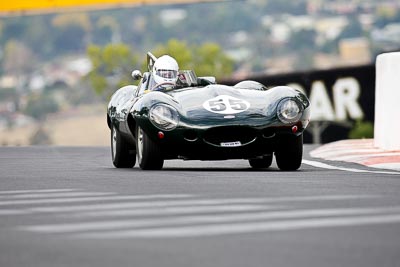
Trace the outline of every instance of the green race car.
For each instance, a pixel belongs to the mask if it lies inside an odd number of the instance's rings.
[[[296,170],[301,166],[303,147],[303,133],[309,122],[310,114],[310,102],[303,93],[288,86],[278,86],[269,88],[255,81],[243,81],[233,86],[217,84],[214,77],[197,77],[193,71],[179,71],[177,85],[163,90],[150,90],[152,77],[152,66],[156,58],[148,52],[148,72],[133,71],[133,79],[140,80],[138,86],[130,85],[121,88],[114,93],[108,105],[107,122],[111,132],[111,148],[113,165],[118,168],[130,168],[136,165],[136,157],[141,170],[157,170],[163,167],[164,160],[172,159],[195,160],[213,160],[246,159],[253,168],[267,168],[271,165],[274,154],[279,170]]]

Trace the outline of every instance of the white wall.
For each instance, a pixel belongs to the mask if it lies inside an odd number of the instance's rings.
[[[386,53],[378,55],[376,65],[376,80],[375,117],[374,140],[374,146],[387,150],[400,150],[400,52],[394,52],[392,53]]]

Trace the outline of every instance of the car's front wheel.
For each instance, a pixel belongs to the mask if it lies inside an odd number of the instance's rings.
[[[303,136],[302,134],[298,136],[288,136],[282,139],[280,143],[279,147],[275,153],[276,162],[279,168],[280,169],[286,171],[292,171],[297,170],[301,166],[303,150]]]
[[[123,138],[116,128],[112,125],[111,132],[111,145],[112,159],[113,165],[117,168],[131,168],[135,165],[136,161],[136,158],[135,147],[129,143],[125,140]]]
[[[162,169],[164,162],[160,148],[157,146],[139,126],[137,126],[136,133],[136,145],[137,149],[138,163],[141,169],[146,170],[158,170]]]
[[[258,169],[263,168],[267,168],[271,166],[273,158],[273,157],[272,153],[271,155],[267,155],[262,157],[262,158],[249,159],[249,163],[252,168]]]

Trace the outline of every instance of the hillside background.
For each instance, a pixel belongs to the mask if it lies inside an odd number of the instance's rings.
[[[120,86],[131,82],[128,77],[132,69],[143,69],[146,51],[167,51],[172,41],[178,49],[173,49],[176,53],[184,55],[189,48],[195,51],[204,51],[205,56],[211,51],[217,51],[229,60],[230,68],[214,74],[220,79],[239,79],[256,74],[269,74],[367,64],[373,63],[377,54],[387,51],[398,51],[400,47],[400,3],[396,1],[349,0],[345,1],[304,0],[294,1],[285,0],[265,1],[250,0],[178,5],[151,5],[120,9],[11,17],[0,17],[0,146],[33,145],[109,145],[109,135],[105,118],[107,103],[110,94]],[[99,66],[90,52],[97,51],[108,64]],[[117,59],[126,52],[130,60],[122,65]],[[207,70],[217,71],[215,65],[202,69]],[[94,71],[105,79],[93,78]],[[99,83],[106,87],[106,91],[100,89]],[[111,66],[109,73],[102,70]]]

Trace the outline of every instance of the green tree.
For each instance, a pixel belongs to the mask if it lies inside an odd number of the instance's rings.
[[[14,40],[10,40],[6,43],[4,51],[3,68],[6,73],[15,75],[19,76],[25,73],[29,73],[31,71],[35,68],[34,64],[35,60],[35,57],[31,49],[23,43],[19,41]]]
[[[349,24],[346,26],[338,37],[338,40],[348,38],[355,38],[357,37],[364,36],[364,32],[362,26],[360,22],[357,18],[350,18],[349,20]]]
[[[92,45],[88,46],[87,53],[93,65],[92,71],[88,74],[88,78],[93,88],[97,94],[103,96],[105,99],[111,96],[114,91],[122,86],[132,84],[131,71],[138,68],[138,62],[137,58],[126,44],[110,44],[103,47]]]
[[[219,78],[226,78],[232,74],[233,70],[234,62],[224,53],[219,45],[214,43],[206,43],[198,47],[195,47],[194,52],[194,69],[196,73],[200,76],[214,76],[218,79]]]
[[[291,36],[288,44],[288,48],[295,50],[301,49],[302,48],[315,49],[315,40],[317,35],[315,30],[309,30],[301,29],[303,30],[294,31]]]
[[[87,54],[91,61],[93,66],[92,71],[88,74],[88,78],[96,94],[100,95],[107,99],[119,88],[132,83],[131,71],[135,69],[140,69],[137,57],[126,44],[110,44],[103,47],[95,45],[90,45],[87,50]],[[158,57],[167,54],[175,58],[179,65],[180,69],[192,69],[200,76],[213,76],[220,78],[229,76],[233,71],[234,62],[224,53],[219,45],[211,43],[207,43],[199,46],[189,46],[186,42],[182,42],[175,39],[172,39],[164,45],[160,45],[153,51],[149,51]],[[148,71],[145,58],[141,66],[144,71]]]
[[[3,33],[4,24],[0,19],[0,40],[1,40]]]
[[[67,53],[72,52],[83,51],[87,43],[90,43],[90,34],[92,27],[90,19],[87,13],[69,13],[67,14],[61,14],[54,17],[52,21],[52,25],[56,30],[54,40],[56,47],[60,50]]]
[[[102,16],[97,20],[93,38],[94,39],[93,41],[98,44],[117,43],[121,42],[121,33],[120,26],[117,20],[113,17],[105,15],[106,16]]]
[[[43,95],[37,95],[39,96],[34,95],[29,99],[24,113],[33,117],[38,120],[40,120],[44,119],[47,114],[56,112],[60,109],[57,103],[54,98],[48,95],[47,96]]]
[[[171,39],[164,45],[160,45],[153,51],[154,55],[158,57],[162,55],[167,54],[175,58],[177,61],[179,65],[180,69],[192,69],[193,67],[193,52],[186,42],[180,41],[175,39]]]
[[[357,120],[355,123],[355,124],[349,133],[349,138],[352,139],[369,138],[373,138],[374,134],[374,126],[372,122],[367,121]]]
[[[29,141],[30,145],[49,145],[52,143],[49,135],[42,124],[41,123],[38,127],[38,128],[34,133],[29,139]]]
[[[388,24],[391,23],[398,23],[400,20],[400,12],[397,10],[388,5],[386,6],[381,6],[377,8],[376,13],[376,19],[374,23],[376,28],[382,28]]]
[[[175,39],[170,39],[167,44],[158,46],[154,52],[156,56],[167,54],[175,58],[179,65],[180,69],[193,69],[198,76],[214,76],[218,79],[219,78],[227,77],[232,74],[234,63],[223,51],[219,45],[214,43],[207,43],[200,45],[194,45],[190,46],[186,43]]]

